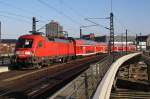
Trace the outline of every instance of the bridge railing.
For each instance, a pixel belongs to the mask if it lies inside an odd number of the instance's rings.
[[[128,60],[133,58],[136,57],[142,53],[132,53],[134,54],[129,54],[124,56],[120,58],[112,64],[106,73],[99,85],[93,97],[93,99],[109,99],[111,91],[112,86],[115,80],[115,77],[118,70],[121,65]]]
[[[54,94],[54,95],[48,98],[53,99],[61,99],[59,98],[68,99],[90,99],[93,95],[93,94],[95,91],[97,87],[97,86],[102,79],[105,74],[110,66],[110,65],[113,61],[112,56],[107,56],[109,57],[106,57],[100,61],[95,64],[92,64],[89,69],[84,72],[75,79],[61,89]]]

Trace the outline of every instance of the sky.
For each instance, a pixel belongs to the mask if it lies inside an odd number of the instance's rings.
[[[64,28],[64,30],[68,31],[69,36],[75,37],[79,37],[79,30],[81,26],[84,26],[93,25],[93,24],[85,20],[85,18],[104,18],[109,17],[111,10],[111,0],[0,0],[0,20],[2,24],[2,38],[5,39],[7,38],[12,39],[17,39],[20,35],[27,34],[32,28],[32,16],[36,17],[39,21],[37,24],[37,29],[43,27],[44,25],[48,23],[52,20],[58,21]],[[150,0],[112,0],[112,11],[114,14],[114,27],[115,35],[119,35],[123,34],[124,36],[126,28],[128,30],[128,34],[134,36],[138,34],[142,33],[142,35],[145,35],[150,33]],[[95,33],[95,35],[109,35],[109,30],[99,26],[95,26],[97,27],[93,27],[83,28],[83,34]],[[106,27],[109,27],[109,20],[107,19],[93,19],[91,20],[95,22]],[[45,28],[40,31],[45,32]]]

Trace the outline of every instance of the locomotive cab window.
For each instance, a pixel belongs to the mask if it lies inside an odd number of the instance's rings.
[[[32,46],[33,40],[31,39],[19,38],[21,39],[18,39],[16,46],[18,48],[32,48]]]
[[[39,41],[37,45],[37,48],[42,47],[42,41]]]

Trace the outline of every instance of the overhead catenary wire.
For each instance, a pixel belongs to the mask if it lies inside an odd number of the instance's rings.
[[[25,9],[21,7],[16,6],[12,4],[5,1],[2,1],[0,0],[0,3],[1,5],[5,5],[12,8],[17,10],[20,11],[27,13],[29,13],[31,15],[35,14],[36,11],[28,10]],[[45,18],[42,16],[41,16],[37,15],[41,18]]]
[[[43,29],[46,29],[46,26],[45,25],[36,30],[39,31]]]
[[[10,12],[2,11],[1,12],[7,15],[3,15],[3,17],[6,16],[4,17],[13,16],[23,18],[22,21],[23,19],[27,19],[31,20],[32,17],[23,15]],[[33,15],[33,12],[30,11],[16,6],[8,2],[2,1],[0,1],[1,4],[11,7],[11,8],[19,10],[23,12],[30,13],[31,14],[32,13]],[[52,7],[51,5],[47,5],[50,7],[51,6],[54,11],[54,8],[56,12],[57,10],[57,13],[63,14],[61,15],[63,16],[70,20],[71,21],[73,22],[71,23],[77,23],[75,24],[81,25],[81,23],[76,20],[75,20],[71,17],[67,15],[64,13],[63,13],[55,8],[56,7]],[[46,23],[46,21],[40,20],[39,18],[40,22]],[[45,27],[45,25],[40,28],[40,29],[44,29]],[[17,20],[17,18],[14,19]],[[41,1],[43,0],[38,0]],[[19,18],[18,20],[20,20]]]
[[[82,14],[78,12],[73,8],[64,1],[61,0],[61,3],[66,7],[73,12],[75,12],[73,13],[77,15],[75,16],[79,16],[84,18],[84,14],[83,16]]]
[[[106,17],[104,18],[86,18],[89,19],[110,19],[110,17]]]
[[[27,19],[31,19],[31,17],[18,14],[16,14],[11,12],[1,11],[0,9],[0,13],[1,13],[13,16],[21,17]]]
[[[46,2],[42,0],[37,0],[38,2],[49,8],[53,10],[58,14],[62,16],[71,22],[78,25],[79,26],[83,25],[79,22],[77,21],[79,20],[75,20],[71,17],[67,15],[61,11],[51,5]],[[47,25],[42,26],[42,27],[38,29],[38,31],[42,29],[43,29],[47,28],[45,26]]]
[[[68,4],[65,1],[62,0],[59,0],[61,2],[61,4],[63,4],[65,7],[68,8],[68,10],[72,11],[72,12],[74,12],[75,15],[82,18],[85,18],[85,16],[83,14],[79,13],[78,11],[73,8]],[[89,28],[91,26],[91,27],[99,27],[97,25],[92,25],[92,26],[91,25],[87,25],[87,26],[90,26],[88,27],[88,30],[91,30],[92,31],[91,28]],[[80,26],[80,29],[83,25],[82,26]],[[84,26],[86,26],[84,25]]]
[[[123,29],[123,33],[127,28],[128,30],[128,32],[133,32],[129,29],[128,28],[128,27],[123,24],[119,19],[118,21],[118,18],[114,16],[115,21],[120,24],[120,25]],[[114,11],[113,10],[113,0],[110,0],[110,10],[113,14]]]
[[[123,29],[123,33],[125,33],[126,28],[128,31],[128,33],[135,33],[130,29],[128,28],[130,27],[125,26],[125,24],[116,17],[114,17],[115,21],[119,24],[120,24],[120,25]]]
[[[110,0],[110,11],[113,12],[113,2],[114,1]]]
[[[85,18],[85,20],[91,23],[101,27],[106,29],[110,30],[110,28],[106,27],[105,26],[92,21],[87,18]]]
[[[22,19],[16,18],[11,16],[5,15],[0,14],[1,17],[12,19],[20,22],[24,22],[28,24],[30,24],[30,21],[29,21]]]
[[[19,36],[21,34],[7,34],[9,33],[5,34],[4,33],[0,35],[7,36],[14,36],[18,35]]]
[[[10,12],[5,11],[1,11],[0,9],[0,13],[6,14],[12,16],[23,18],[29,20],[33,19],[32,18],[32,16],[27,16],[23,15]],[[47,22],[42,20],[41,20],[38,22],[43,22],[41,23]]]
[[[65,18],[69,20],[73,23],[78,24],[76,25],[81,25],[81,23],[76,20],[75,20],[71,17],[62,12],[48,3],[42,0],[37,0],[38,2],[53,10],[60,15],[65,17]]]
[[[13,8],[19,10],[27,12],[26,11],[26,10],[22,8],[17,7],[9,3],[3,2],[5,1],[0,1],[0,4],[2,4]]]
[[[32,19],[33,15],[34,12],[32,12],[28,10],[25,10],[25,9],[15,6],[11,4],[3,1],[0,1],[0,4],[2,4],[10,7],[14,9],[16,9],[22,11],[23,12],[29,13],[32,14],[32,16],[25,16],[25,15],[17,14],[12,12],[7,12],[7,11],[0,11],[0,13],[7,14],[7,15],[1,15],[2,17],[9,18],[9,19],[13,19],[18,21],[23,21],[27,23],[30,24],[31,20]],[[38,19],[39,22],[44,23],[47,21],[41,20],[41,19]],[[10,17],[11,16],[19,17],[19,18]],[[27,21],[27,20],[30,20],[30,21]],[[40,15],[39,17],[41,17]],[[20,18],[22,18],[20,19]],[[26,19],[26,20],[25,20]]]
[[[127,28],[122,22],[117,19],[119,18],[114,17],[115,21],[120,24],[120,25],[125,31]]]
[[[6,18],[13,19],[19,21],[23,21],[29,24],[30,24],[32,18],[33,16],[34,15],[30,16],[27,16],[19,14],[13,13],[14,12],[1,11],[0,9],[0,13],[6,14],[4,15],[0,15],[1,16]],[[2,1],[0,1],[0,4],[2,4],[10,7],[14,9],[20,10],[20,11],[32,14],[35,13],[28,10],[26,10],[22,8],[18,7],[6,2]],[[40,19],[39,19],[38,20],[38,21],[43,23],[48,22]],[[19,17],[19,18],[9,17],[12,16]],[[19,19],[20,17],[22,19]],[[26,21],[29,20],[30,20],[30,21]],[[41,17],[41,16],[40,15],[40,17]],[[26,19],[26,20],[25,21],[25,19]]]
[[[80,22],[77,21],[79,20],[75,20],[71,17],[62,12],[55,7],[51,6],[52,5],[43,0],[36,0],[40,2],[42,2],[40,1],[44,2],[44,4],[42,3],[44,5],[54,10],[58,13],[66,18],[71,21],[71,22],[79,25],[82,26]],[[3,16],[7,17],[11,16],[20,17],[21,18],[22,16],[22,20],[26,19],[29,20],[27,19],[31,20],[31,17],[19,14],[17,14],[10,12],[5,12],[6,15],[2,16],[5,17]],[[13,8],[24,12],[31,13],[32,9],[31,11],[15,6],[10,3],[8,3],[4,1],[0,1],[1,4],[4,4]],[[76,14],[82,16],[82,15],[77,12],[71,7],[69,5],[68,8],[71,8],[69,9],[73,11],[73,9],[75,13],[76,12]],[[99,24],[100,27],[107,28],[104,26]],[[44,29],[45,27],[45,25],[40,28],[40,29]],[[43,21],[39,19],[41,23]],[[42,23],[47,23],[45,21]],[[14,19],[17,20],[17,18]],[[18,20],[20,20],[19,17]],[[12,18],[13,20],[13,17]],[[30,22],[29,23],[30,25]]]

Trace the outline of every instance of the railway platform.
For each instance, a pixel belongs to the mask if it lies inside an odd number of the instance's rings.
[[[9,71],[8,68],[8,66],[0,66],[0,73]]]

